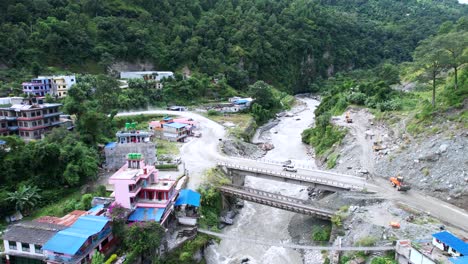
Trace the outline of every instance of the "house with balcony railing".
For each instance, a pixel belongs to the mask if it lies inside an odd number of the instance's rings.
[[[110,245],[114,244],[116,240],[114,238],[111,231],[111,224],[109,219],[103,216],[85,215],[79,218],[75,223],[68,228],[58,232],[44,244],[43,249],[48,264],[68,264],[91,263],[91,260],[96,250],[105,254],[107,250],[111,248]]]
[[[155,221],[163,225],[166,221],[173,210],[174,201],[177,194],[175,187],[175,181],[168,179],[159,179],[158,172],[154,166],[145,164],[143,155],[139,153],[129,153],[125,164],[114,174],[109,178],[109,183],[115,186],[113,195],[116,203],[128,209],[134,210],[129,217],[129,221]]]

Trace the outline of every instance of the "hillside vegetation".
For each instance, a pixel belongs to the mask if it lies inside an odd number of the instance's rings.
[[[119,61],[150,61],[159,70],[179,70],[186,66],[195,71],[212,76],[220,74],[225,76],[228,84],[236,89],[245,89],[257,80],[263,80],[285,91],[294,92],[317,90],[316,81],[327,78],[337,72],[353,69],[373,67],[387,60],[397,63],[411,59],[411,54],[419,41],[436,32],[440,24],[446,21],[454,21],[467,14],[468,6],[458,4],[456,0],[423,1],[363,0],[323,0],[319,1],[297,0],[268,1],[264,0],[187,0],[177,1],[159,0],[5,0],[0,2],[0,64],[5,69],[0,76],[0,80],[7,84],[16,78],[28,78],[24,73],[35,74],[50,71],[47,67],[55,65],[56,69],[80,72],[103,73],[108,66]]]

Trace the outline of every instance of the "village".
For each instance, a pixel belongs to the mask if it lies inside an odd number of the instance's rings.
[[[99,180],[106,186],[108,197],[93,197],[90,210],[75,210],[61,217],[51,216],[41,216],[35,219],[21,220],[23,216],[18,212],[7,219],[10,224],[2,234],[4,252],[0,253],[6,264],[35,263],[48,263],[52,264],[67,263],[91,263],[94,255],[98,253],[106,256],[111,261],[105,263],[125,263],[126,255],[113,255],[121,242],[113,232],[113,211],[124,212],[122,216],[126,224],[130,226],[136,223],[156,222],[164,229],[163,241],[157,251],[161,256],[181,247],[184,243],[195,238],[199,231],[200,208],[203,197],[195,190],[200,187],[200,175],[210,167],[220,167],[219,160],[239,162],[246,166],[259,166],[263,169],[274,169],[269,163],[280,164],[282,177],[304,173],[304,168],[298,160],[282,164],[285,158],[263,164],[222,156],[218,152],[218,144],[223,144],[226,139],[223,131],[238,124],[216,123],[209,119],[210,114],[224,116],[248,111],[255,98],[237,96],[229,98],[227,102],[210,103],[200,107],[196,114],[185,106],[173,105],[164,110],[148,111],[143,113],[160,113],[162,117],[143,124],[146,128],[141,130],[142,124],[128,121],[115,135],[115,141],[103,145],[101,153],[104,160],[102,165],[103,175]],[[0,98],[1,136],[15,135],[26,141],[40,140],[55,127],[62,127],[70,131],[74,129],[74,118],[61,112],[62,103],[46,103],[46,95],[59,99],[66,97],[69,90],[77,82],[75,75],[63,76],[42,76],[22,84],[25,97],[14,97]],[[440,226],[439,232],[424,234],[425,240],[398,240],[389,248],[393,249],[397,263],[445,263],[462,264],[468,261],[468,243]],[[135,78],[151,82],[155,89],[161,89],[165,78],[172,78],[173,72],[124,72],[120,74],[121,89],[128,89],[127,80]],[[174,144],[188,153],[192,150],[203,152],[195,167],[203,163],[203,172],[198,167],[193,169],[191,160],[197,154],[173,155],[162,159],[157,153],[160,141]],[[298,123],[309,122],[301,115],[301,111],[278,114],[275,125],[259,131],[271,131],[275,136],[279,130],[271,128],[283,121]],[[233,225],[236,219],[227,205],[228,214],[219,218],[222,227]],[[369,128],[365,132],[365,139],[373,140],[374,133]],[[349,110],[344,118],[345,125],[353,122]],[[284,146],[270,144],[266,151]],[[232,176],[232,184],[238,184],[238,176]],[[391,222],[391,228],[400,228],[400,224]],[[131,116],[142,113],[129,113],[129,121]],[[247,179],[241,178],[241,187]],[[242,197],[233,200],[238,204]],[[0,145],[5,145],[6,141],[0,141]]]

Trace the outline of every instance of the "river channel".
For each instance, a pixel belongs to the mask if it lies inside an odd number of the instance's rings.
[[[307,153],[307,148],[301,141],[301,133],[314,122],[314,111],[320,102],[309,98],[300,98],[306,106],[297,106],[290,111],[296,115],[289,117],[281,117],[281,121],[266,134],[275,148],[266,154],[265,159],[281,161],[290,159],[295,163],[305,167],[315,168],[315,162]],[[249,202],[245,202],[244,207],[237,216],[234,224],[223,229],[223,233],[230,236],[251,238],[282,242],[293,242],[289,231],[291,222],[296,213],[294,213]],[[249,264],[266,263],[270,264],[303,263],[303,257],[300,251],[276,247],[240,243],[231,239],[224,239],[218,244],[212,245],[206,250],[205,255],[208,264],[229,264],[240,263],[244,260]],[[246,177],[246,186],[293,197],[307,199],[307,192],[304,186],[295,185],[250,177]],[[307,263],[321,263],[320,254],[312,254],[308,253]]]

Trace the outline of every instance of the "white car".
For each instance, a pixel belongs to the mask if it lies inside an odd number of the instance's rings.
[[[284,171],[293,172],[297,172],[297,169],[292,165],[288,165],[283,168]]]

